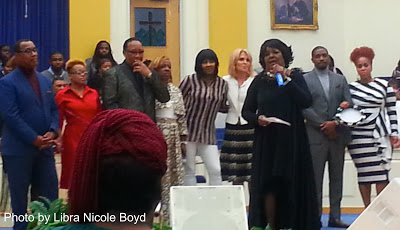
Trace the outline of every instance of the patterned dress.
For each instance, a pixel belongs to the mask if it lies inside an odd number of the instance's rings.
[[[178,87],[174,86],[171,82],[167,86],[171,100],[163,104],[156,100],[156,116],[157,124],[164,136],[168,147],[167,170],[162,180],[161,208],[164,221],[169,222],[169,217],[170,187],[183,185],[184,180],[183,157],[182,159],[181,141],[180,136],[187,136],[187,127],[185,115],[185,108],[181,92]]]
[[[349,85],[351,95],[354,104],[365,111],[366,119],[356,127],[351,128],[352,137],[352,141],[348,146],[349,151],[357,169],[358,173],[358,182],[361,184],[368,184],[384,182],[388,182],[388,173],[390,169],[390,163],[392,152],[389,137],[398,134],[396,107],[395,108],[396,98],[392,87],[388,86],[388,82],[381,79],[375,79],[369,83],[354,82]]]

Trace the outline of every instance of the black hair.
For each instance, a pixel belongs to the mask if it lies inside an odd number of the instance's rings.
[[[12,48],[8,45],[5,44],[1,45],[0,46],[0,50],[1,50],[5,47],[7,47]]]
[[[130,37],[132,38],[129,38],[124,42],[123,47],[123,51],[127,51],[128,45],[130,42],[137,41],[141,43],[141,42],[138,38],[134,37]]]
[[[94,54],[92,58],[92,63],[95,63],[93,64],[98,65],[99,61],[103,58],[107,58],[111,61],[112,65],[113,66],[117,65],[117,63],[114,59],[112,53],[112,51],[110,43],[104,40],[102,40],[97,43]],[[100,46],[102,43],[106,43],[107,44],[109,48],[109,52],[106,56],[102,56],[99,51]]]
[[[101,58],[97,64],[96,65],[96,69],[99,70],[100,70],[100,68],[103,64],[107,62],[111,62],[112,65],[112,61],[110,59],[106,58]]]
[[[18,40],[14,46],[14,52],[16,52],[16,53],[21,51],[20,48],[21,50],[20,44],[23,42],[31,42],[31,40],[27,39],[22,39]]]
[[[55,81],[59,81],[60,80],[65,81],[65,79],[63,77],[59,76],[55,76],[52,81],[53,86],[55,82]]]
[[[198,76],[203,76],[204,74],[204,72],[202,66],[203,62],[207,60],[215,62],[215,71],[214,73],[216,77],[218,75],[218,71],[219,63],[218,58],[216,54],[213,50],[209,49],[203,49],[197,54],[195,62],[195,71]]]
[[[282,53],[285,64],[285,68],[288,68],[289,66],[292,62],[294,58],[293,57],[293,53],[291,47],[292,46],[288,46],[280,40],[278,39],[271,39],[267,40],[261,45],[259,58],[259,62],[265,71],[266,66],[265,61],[264,59],[267,53],[267,47],[277,49]]]
[[[332,63],[329,65],[334,66],[335,66],[334,59],[330,54],[329,57],[331,61],[330,63]]]
[[[388,86],[393,87],[395,84],[398,88],[400,81],[400,80],[398,80],[394,78],[390,79],[388,82]]]
[[[311,56],[313,56],[314,52],[317,50],[322,49],[326,51],[328,54],[328,51],[325,47],[321,46],[317,46],[313,48],[311,52]]]
[[[51,59],[53,55],[58,55],[56,54],[62,55],[63,59],[64,57],[64,56],[61,52],[57,51],[56,51],[52,53],[51,54],[49,57],[49,59]]]
[[[161,181],[162,175],[156,173],[151,169],[140,163],[129,153],[121,153],[119,154],[114,154],[101,156],[99,165],[98,200],[98,208],[99,214],[104,214],[112,212],[117,213],[127,213],[139,215],[153,211],[155,207],[161,198]]]
[[[396,70],[399,70],[400,72],[400,58],[397,64]]]

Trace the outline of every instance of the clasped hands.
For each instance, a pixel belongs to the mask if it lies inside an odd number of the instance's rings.
[[[328,139],[333,140],[337,138],[337,134],[336,129],[337,124],[336,121],[326,121],[320,125],[321,131],[326,135]],[[350,103],[346,101],[344,101],[340,104],[340,108],[345,109],[349,107],[350,105]]]
[[[50,147],[53,145],[55,145],[57,150],[61,148],[61,141],[56,139],[55,139],[57,135],[53,132],[48,132],[41,136],[42,135],[37,136],[37,137],[33,143],[37,148],[41,149],[45,149]]]

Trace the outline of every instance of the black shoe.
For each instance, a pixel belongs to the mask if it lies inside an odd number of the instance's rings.
[[[330,219],[328,223],[328,227],[346,228],[347,228],[351,225],[345,223],[339,219]]]

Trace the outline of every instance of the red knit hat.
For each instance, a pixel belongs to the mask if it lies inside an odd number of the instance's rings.
[[[153,170],[157,174],[163,175],[167,168],[166,162],[167,158],[167,145],[163,136],[155,123],[145,114],[137,111],[122,109],[102,111],[95,117],[83,135],[77,148],[72,181],[69,192],[69,208],[71,214],[83,215],[83,213],[87,213],[96,212],[98,199],[98,189],[99,160],[103,155],[118,154],[124,152],[129,152],[137,161]]]

